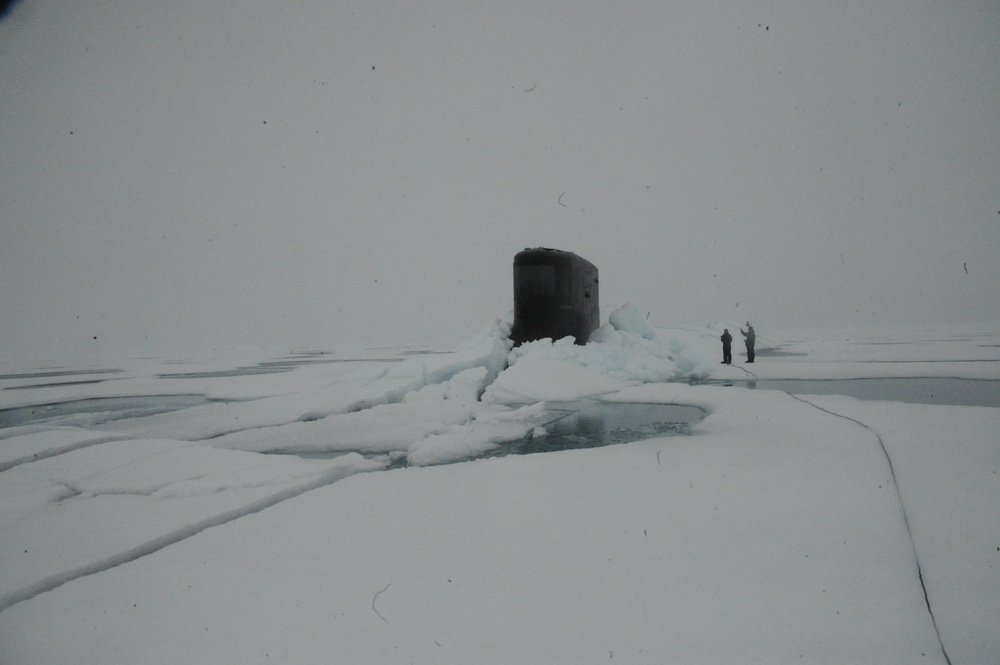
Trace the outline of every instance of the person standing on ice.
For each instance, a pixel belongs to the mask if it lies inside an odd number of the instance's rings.
[[[746,324],[748,329],[745,333],[741,327],[740,332],[745,337],[745,341],[747,352],[747,363],[754,363],[755,353],[754,347],[755,343],[755,335],[754,328],[747,322]]]
[[[732,337],[727,328],[724,332],[721,337],[723,348],[723,364],[731,364],[732,360],[731,347]]]

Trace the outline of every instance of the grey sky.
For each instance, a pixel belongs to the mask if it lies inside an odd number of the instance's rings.
[[[0,356],[64,356],[242,345],[329,346],[346,343],[458,343],[512,308],[511,263],[517,250],[542,245],[574,251],[600,268],[603,315],[630,300],[660,326],[749,318],[758,329],[953,321],[1000,321],[1000,10],[997,2],[643,3],[292,2],[178,3],[130,0],[108,3],[21,0],[0,24]]]

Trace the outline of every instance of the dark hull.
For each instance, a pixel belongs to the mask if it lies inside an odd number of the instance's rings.
[[[585,344],[591,334],[600,324],[598,281],[598,270],[592,263],[570,252],[544,248],[525,249],[516,255],[514,261],[514,324],[510,338],[517,344],[544,338],[559,339],[570,336],[579,344]]]

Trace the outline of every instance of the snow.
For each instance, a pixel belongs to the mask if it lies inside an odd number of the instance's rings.
[[[734,321],[651,329],[638,307],[620,307],[583,347],[568,339],[509,346],[509,319],[493,321],[459,349],[344,349],[303,354],[272,350],[201,359],[121,359],[98,368],[48,368],[11,364],[0,367],[3,409],[128,396],[205,395],[217,401],[135,418],[52,417],[0,430],[0,663],[608,662],[784,663],[789,662],[984,663],[1000,661],[1000,403],[987,407],[858,400],[849,396],[797,394],[740,386],[767,380],[949,377],[987,382],[1000,380],[1000,334],[996,325],[775,332],[758,326],[757,363],[746,364],[737,344],[732,367],[721,365],[721,329],[739,329]],[[695,405],[707,411],[686,436],[659,437],[600,448],[481,458],[507,441],[548,436],[546,403],[584,397],[613,402]],[[267,361],[288,371],[246,370]]]
[[[652,325],[648,322],[647,318],[643,318],[636,308],[629,303],[612,312],[609,316],[609,325],[617,330],[634,333],[639,335],[646,339],[653,339],[655,335],[655,330]]]

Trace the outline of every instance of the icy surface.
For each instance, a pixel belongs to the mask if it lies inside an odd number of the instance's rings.
[[[650,330],[637,308],[624,307],[585,346],[549,339],[510,349],[508,321],[497,320],[459,349],[341,350],[310,355],[122,361],[108,374],[67,374],[87,369],[4,366],[0,394],[4,409],[124,396],[202,394],[219,401],[87,427],[35,422],[0,430],[0,663],[425,662],[881,662],[983,663],[1000,661],[1000,439],[1000,404],[985,407],[921,405],[724,386],[725,382],[777,379],[932,377],[1000,380],[1000,334],[997,326],[759,333],[757,363],[721,366],[720,332],[733,321]],[[694,405],[709,412],[687,437],[658,438],[601,448],[468,461],[510,440],[545,436],[546,402],[589,396],[608,401]],[[266,453],[330,454],[324,460]]]

